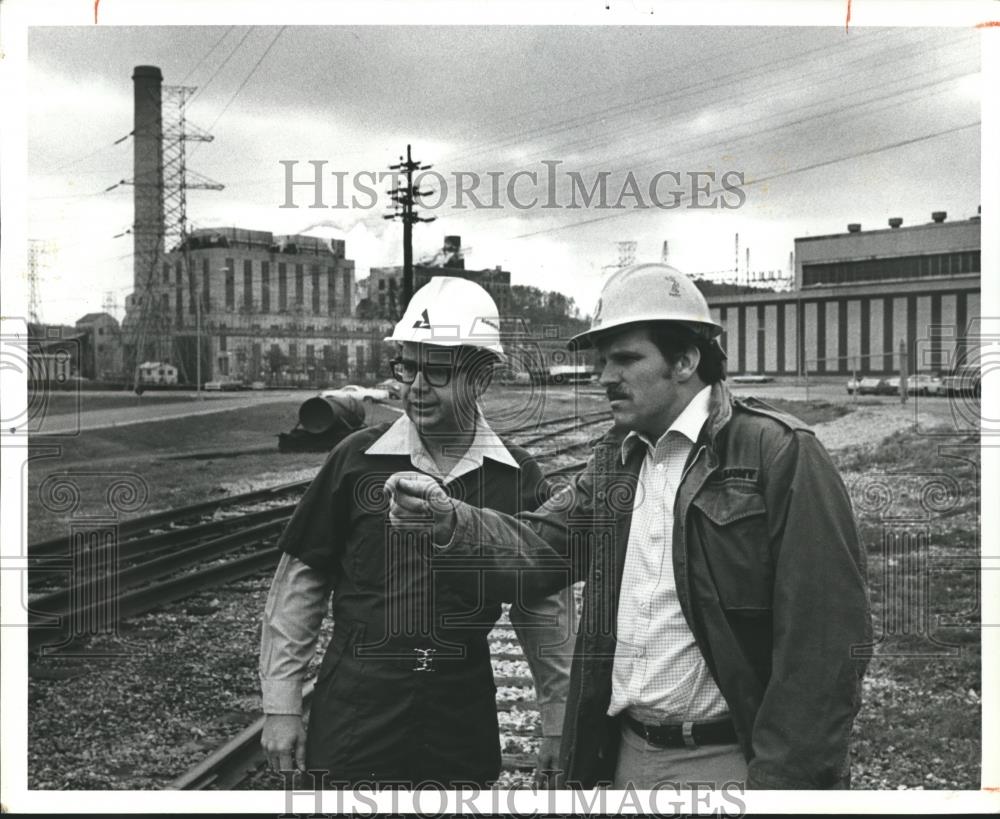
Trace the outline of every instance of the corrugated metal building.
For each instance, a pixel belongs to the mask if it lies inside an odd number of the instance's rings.
[[[886,373],[897,371],[899,343],[905,341],[909,372],[935,372],[949,369],[972,320],[980,314],[980,217],[949,222],[943,212],[936,212],[931,223],[905,227],[895,218],[886,229],[862,231],[860,225],[849,225],[846,233],[794,239],[796,285],[793,291],[707,297],[714,317],[726,329],[721,340],[727,352],[729,373],[810,374]]]

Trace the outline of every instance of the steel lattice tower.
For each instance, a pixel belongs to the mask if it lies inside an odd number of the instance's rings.
[[[183,299],[181,280],[186,281],[190,294],[197,291],[186,253],[187,235],[186,190],[193,188],[221,191],[223,186],[189,170],[186,163],[186,145],[188,141],[206,142],[214,140],[212,135],[188,123],[185,108],[196,88],[184,86],[163,86],[160,70],[152,66],[138,66],[133,77],[135,83],[134,176],[130,183],[134,186],[135,219],[132,230],[134,241],[134,289],[127,329],[131,342],[133,360],[126,362],[133,370],[135,387],[139,384],[139,364],[143,359],[176,360],[174,331],[181,328],[172,327],[168,279],[157,280],[167,253],[182,251],[183,272],[174,282],[176,298]]]

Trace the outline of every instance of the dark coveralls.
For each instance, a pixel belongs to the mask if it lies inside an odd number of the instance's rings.
[[[390,527],[383,486],[389,475],[414,468],[408,456],[364,453],[390,426],[383,424],[351,434],[334,450],[298,506],[279,542],[279,548],[330,577],[333,593],[334,632],[317,677],[308,725],[306,754],[308,769],[329,771],[327,784],[439,782],[446,786],[468,781],[483,786],[498,778],[501,762],[494,682],[487,637],[501,613],[500,600],[516,600],[514,587],[496,578],[484,578],[479,567],[431,571],[431,528],[401,530]],[[484,506],[510,514],[536,508],[541,471],[524,450],[507,445],[520,469],[485,458],[481,467],[444,485],[450,495],[476,507]]]

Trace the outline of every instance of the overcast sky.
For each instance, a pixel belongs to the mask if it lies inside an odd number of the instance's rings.
[[[280,208],[285,200],[283,160],[298,160],[297,179],[311,178],[310,160],[325,160],[324,205],[338,202],[333,171],[346,172],[344,199],[350,206],[355,173],[385,170],[411,142],[416,157],[445,175],[449,196],[414,233],[417,258],[434,252],[446,234],[461,234],[470,267],[504,266],[515,282],[564,291],[590,312],[607,267],[618,260],[617,241],[637,241],[637,261],[657,260],[668,240],[671,263],[688,273],[733,270],[735,233],[739,232],[741,273],[750,247],[752,271],[786,271],[795,236],[843,232],[848,221],[879,229],[894,215],[911,224],[929,221],[932,210],[946,210],[950,220],[970,217],[980,204],[980,35],[972,28],[903,29],[668,27],[270,27],[233,26],[53,27],[30,30],[28,84],[28,236],[50,243],[40,266],[42,319],[68,323],[101,306],[106,290],[122,305],[132,283],[132,237],[111,238],[132,226],[132,187],[105,188],[131,176],[132,140],[113,145],[132,130],[132,71],[135,65],[159,65],[166,84],[199,87],[186,112],[190,123],[214,134],[213,143],[188,143],[188,168],[225,185],[223,192],[189,191],[188,214],[193,228],[229,225],[288,233],[343,237],[361,278],[371,266],[402,263],[401,226],[385,220],[388,182],[380,183],[377,207],[360,191],[358,207],[313,209],[309,190],[295,189],[296,209]],[[717,182],[726,171],[741,173],[748,184],[741,207],[690,209],[691,172],[714,172]],[[590,188],[607,171],[608,206],[617,203],[630,171],[638,186],[614,207],[569,207],[572,171]],[[457,210],[454,173],[480,174],[479,200],[490,204],[492,171],[500,186],[499,208]],[[658,199],[669,205],[674,190],[688,190],[679,208],[654,208],[648,187],[659,172]],[[538,173],[538,184],[522,175],[513,191],[524,209],[506,199],[507,183],[518,170]],[[548,186],[546,161],[556,171],[555,208],[545,208]],[[740,205],[740,197],[701,196],[699,200]],[[433,178],[423,187],[440,191]]]

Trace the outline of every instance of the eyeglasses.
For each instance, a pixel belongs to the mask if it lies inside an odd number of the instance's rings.
[[[439,388],[447,386],[450,382],[453,372],[453,367],[450,361],[446,363],[425,362],[421,363],[416,360],[398,357],[390,360],[392,375],[395,379],[405,384],[412,384],[415,380],[418,372],[422,373],[424,379],[430,386]]]

